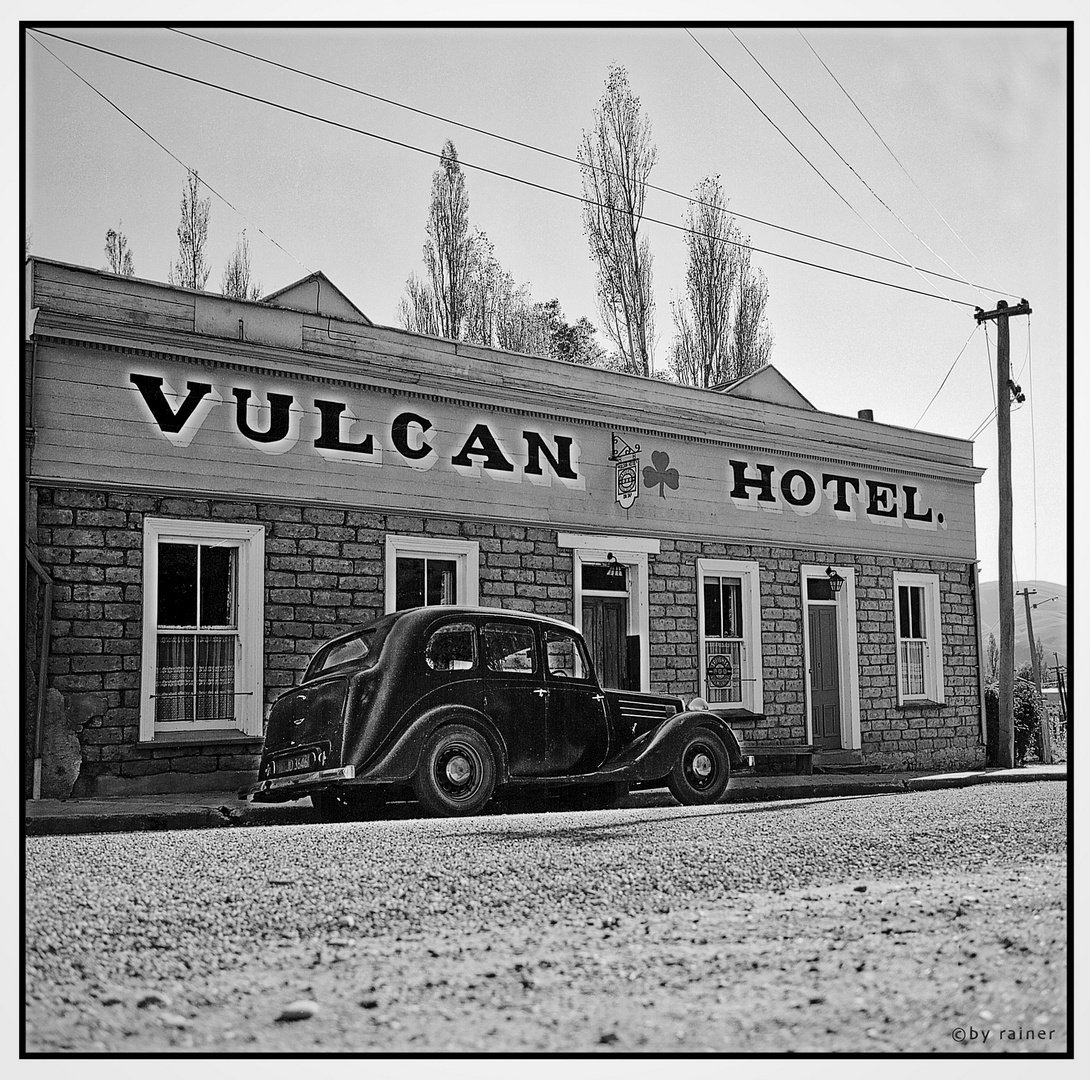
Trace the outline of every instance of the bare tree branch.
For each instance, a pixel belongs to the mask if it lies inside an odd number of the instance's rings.
[[[171,264],[168,275],[169,284],[186,288],[203,290],[211,273],[205,257],[210,210],[210,198],[201,199],[199,174],[192,169],[188,174],[181,202],[181,218],[177,231],[179,246],[179,256],[177,262]]]
[[[584,131],[577,156],[583,165],[584,228],[597,269],[597,288],[601,317],[627,371],[648,376],[653,366],[654,299],[652,289],[652,261],[648,241],[639,234],[645,199],[645,184],[658,154],[651,140],[650,123],[641,110],[639,99],[632,94],[625,69],[614,64],[610,69],[604,94],[595,110],[593,130]]]

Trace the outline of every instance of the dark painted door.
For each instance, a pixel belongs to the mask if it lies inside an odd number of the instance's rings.
[[[534,628],[504,620],[487,619],[481,623],[480,633],[485,710],[503,737],[508,753],[510,774],[514,776],[543,775],[549,756],[547,719],[548,691],[545,686]]]
[[[832,606],[811,605],[809,611],[810,682],[813,740],[816,749],[841,749],[841,735],[839,671],[837,640],[837,609]]]
[[[583,596],[583,627],[584,637],[590,650],[594,667],[602,686],[617,689],[633,689],[629,684],[627,628],[627,597]]]
[[[578,774],[596,770],[608,756],[610,742],[609,715],[604,694],[595,679],[588,656],[577,636],[563,629],[548,627],[543,632],[548,702],[549,753],[548,775]]]

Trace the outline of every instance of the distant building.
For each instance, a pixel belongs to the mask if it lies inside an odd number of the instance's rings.
[[[320,273],[258,302],[245,302],[32,258],[27,262],[27,551],[52,583],[48,684],[84,721],[78,735],[83,759],[76,795],[240,787],[253,779],[268,704],[295,683],[320,640],[401,606],[459,602],[537,611],[581,627],[607,684],[705,697],[757,754],[884,767],[970,766],[983,761],[980,635],[975,600],[975,469],[970,442],[819,411],[771,366],[717,393],[377,327]]]

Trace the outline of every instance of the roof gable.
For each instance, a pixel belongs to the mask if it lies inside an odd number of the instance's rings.
[[[754,372],[732,382],[715,387],[716,392],[751,400],[768,402],[794,408],[816,411],[815,406],[807,399],[773,365],[768,364]]]
[[[344,293],[320,270],[300,280],[262,298],[261,302],[272,306],[332,317],[343,321],[373,325],[372,321],[350,301]]]

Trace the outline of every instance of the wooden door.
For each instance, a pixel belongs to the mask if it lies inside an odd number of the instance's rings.
[[[582,617],[584,637],[587,643],[595,670],[603,688],[630,689],[628,675],[627,614],[627,597],[584,596]]]
[[[810,605],[809,610],[810,693],[813,735],[813,743],[816,749],[841,749],[841,718],[838,651],[837,642],[837,610],[836,606]]]

